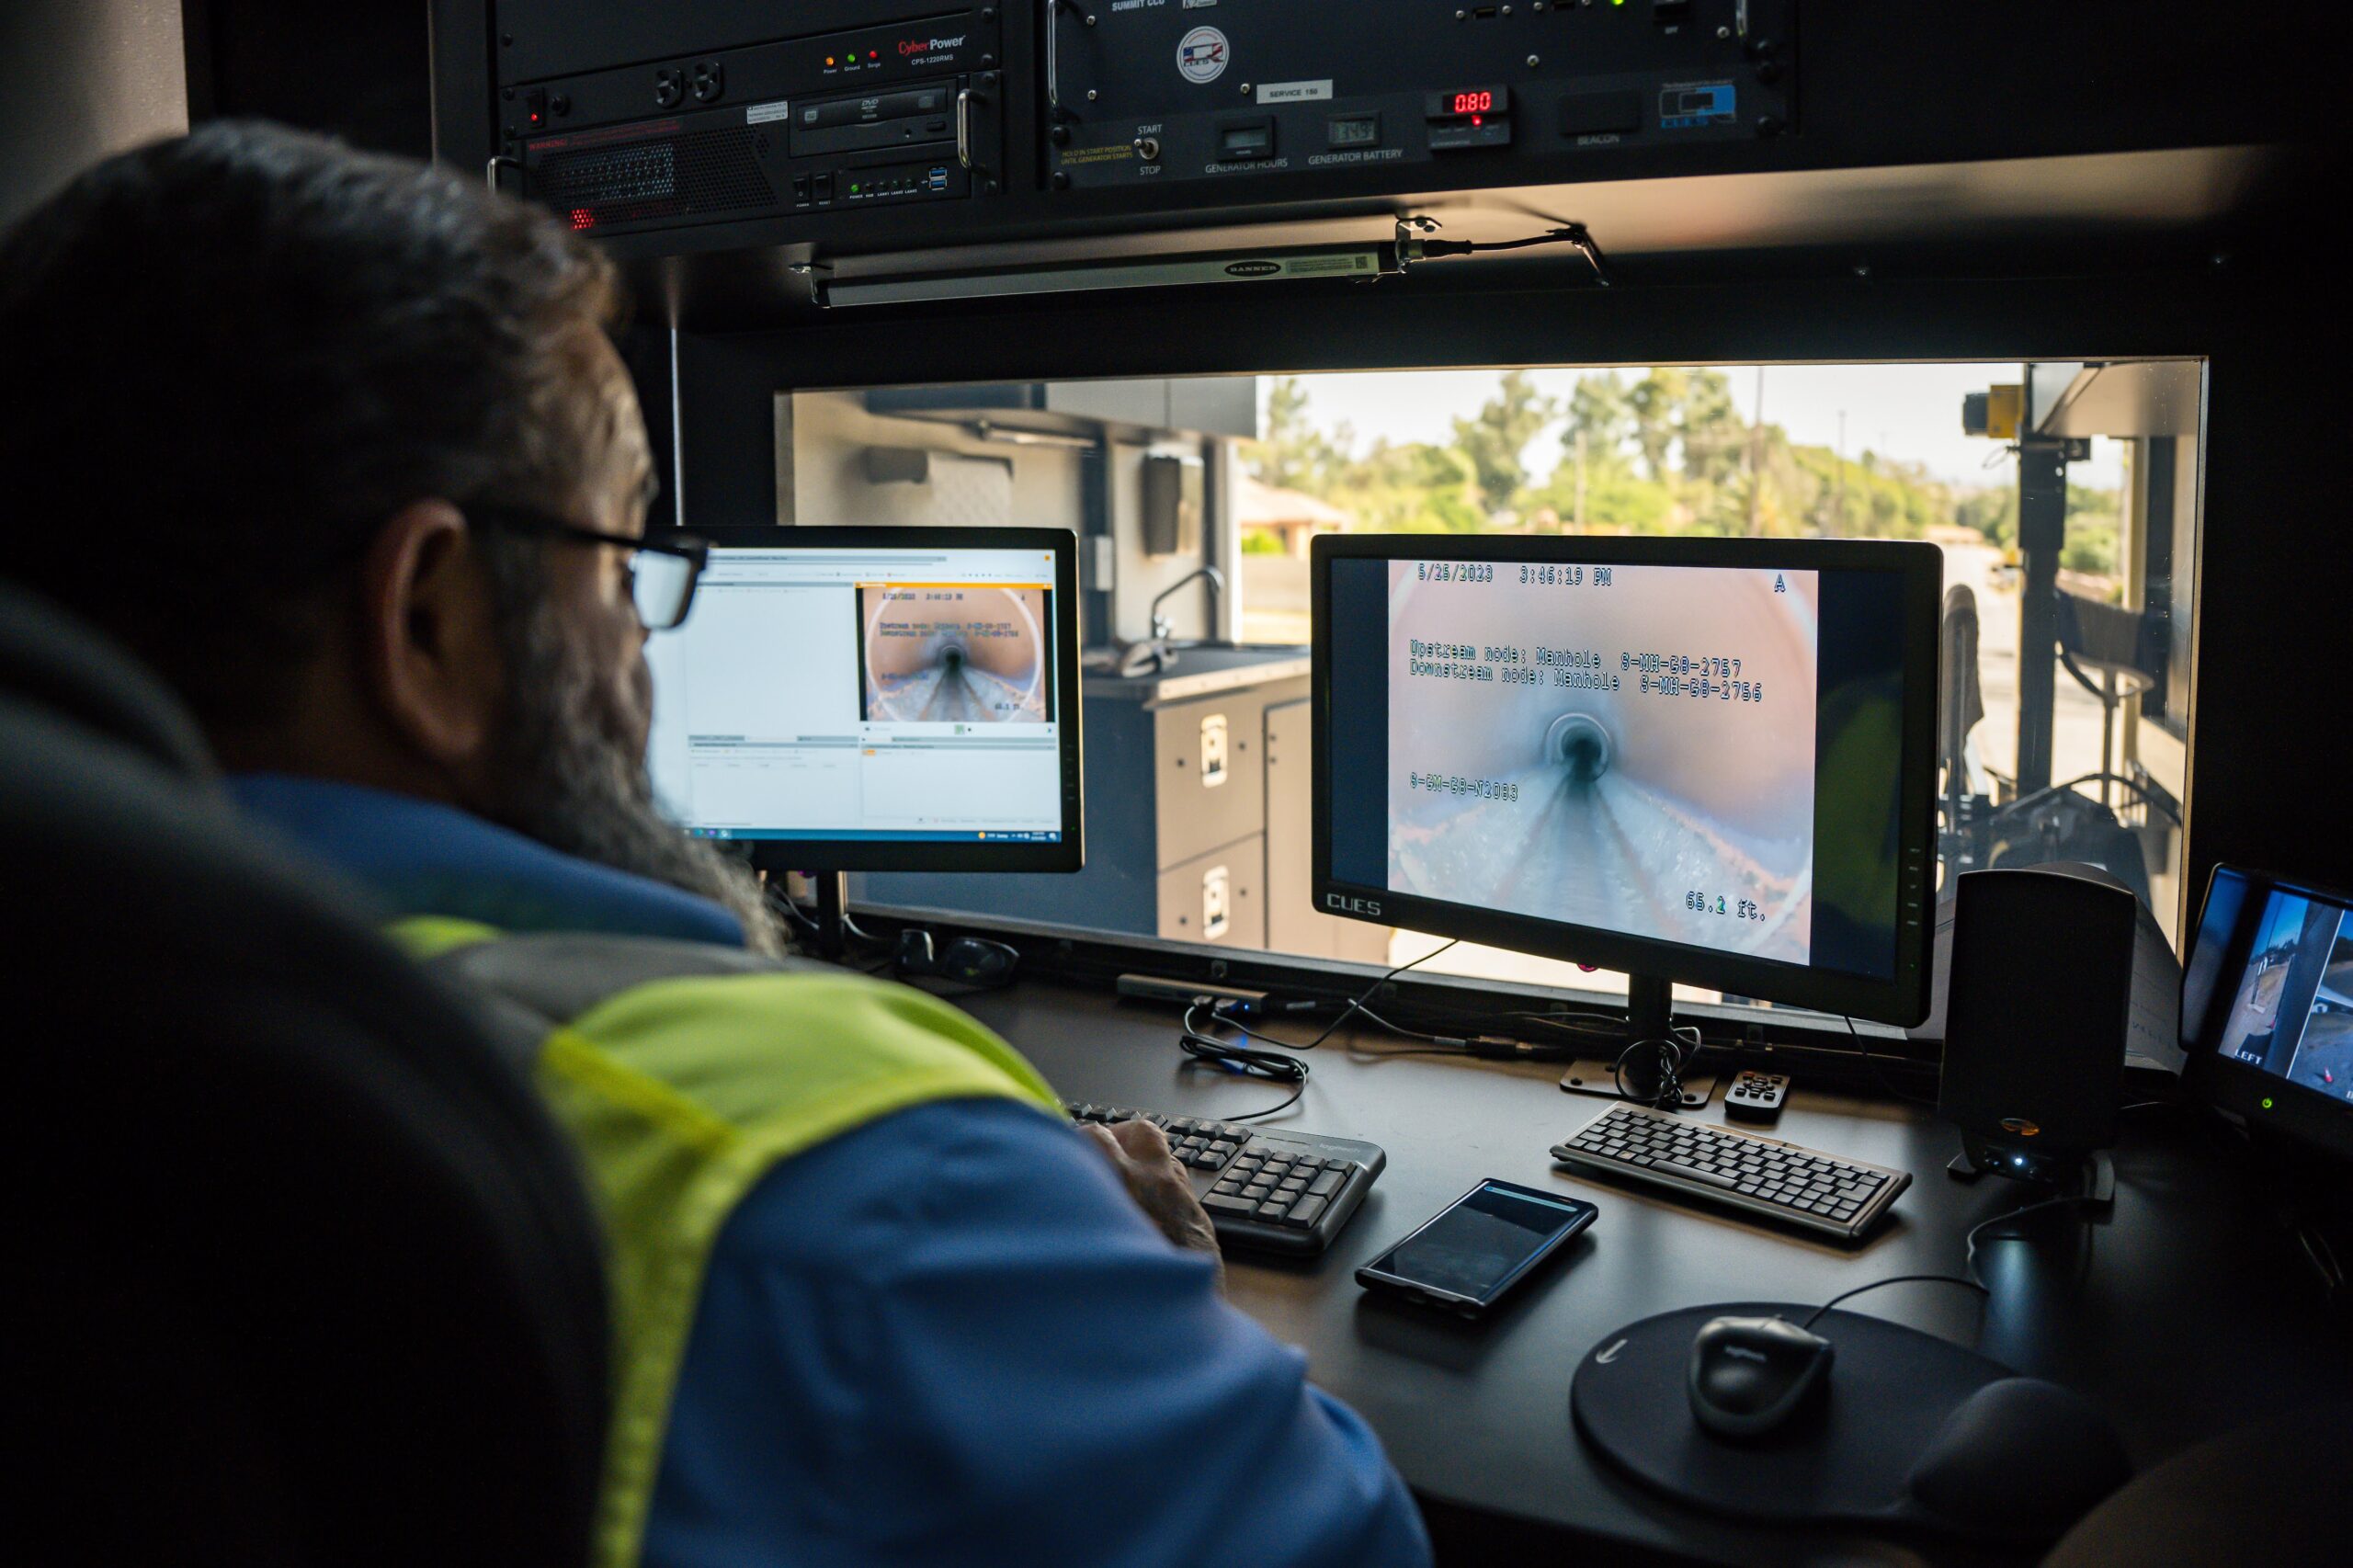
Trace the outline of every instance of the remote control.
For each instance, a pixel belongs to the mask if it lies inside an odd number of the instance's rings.
[[[1789,1091],[1790,1080],[1786,1075],[1745,1070],[1739,1073],[1726,1092],[1724,1103],[1727,1117],[1734,1120],[1765,1123],[1776,1120]]]

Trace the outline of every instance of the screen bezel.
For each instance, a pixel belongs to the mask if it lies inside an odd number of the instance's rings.
[[[2265,1128],[2343,1158],[2353,1158],[2353,1105],[2221,1052],[2221,1038],[2231,1010],[2226,999],[2234,996],[2272,892],[2279,892],[2353,909],[2353,893],[2307,884],[2246,868],[2218,863],[2210,875],[2192,932],[2201,932],[2207,903],[2224,876],[2242,879],[2248,893],[2228,935],[2215,987],[2200,1019],[2183,1018],[2186,1048],[2185,1085],[2194,1097]]]
[[[1063,828],[1060,843],[1019,842],[760,838],[720,841],[746,846],[754,866],[769,871],[1077,872],[1085,864],[1083,771],[1076,533],[1058,528],[1017,528],[773,526],[690,529],[713,549],[804,550],[813,552],[867,550],[1050,550],[1055,561],[1051,623]]]
[[[1413,1231],[1375,1253],[1374,1258],[1356,1270],[1358,1281],[1368,1288],[1384,1290],[1475,1312],[1484,1311],[1500,1300],[1548,1257],[1593,1223],[1599,1210],[1591,1201],[1563,1194],[1545,1191],[1495,1178],[1483,1179]],[[1380,1267],[1478,1195],[1491,1187],[1548,1205],[1559,1206],[1572,1210],[1565,1222],[1529,1253],[1483,1296],[1469,1296]]]
[[[1915,1026],[1928,1015],[1937,848],[1935,777],[1938,616],[1942,588],[1942,551],[1930,542],[1881,540],[1785,540],[1630,537],[1352,534],[1316,536],[1312,542],[1313,721],[1313,894],[1319,912],[1904,1027]],[[1331,855],[1331,564],[1341,559],[1416,560],[1884,573],[1897,582],[1903,608],[1903,676],[1896,960],[1893,974],[1883,977],[1794,965],[1364,886],[1334,878]]]

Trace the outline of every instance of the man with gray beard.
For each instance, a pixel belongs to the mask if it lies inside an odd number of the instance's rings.
[[[1036,1071],[982,1026],[928,994],[786,958],[750,877],[661,819],[643,767],[652,707],[643,642],[690,613],[700,547],[645,531],[654,482],[642,415],[609,334],[622,300],[603,257],[550,220],[442,173],[266,127],[220,123],[95,167],[0,241],[0,457],[17,524],[0,570],[112,634],[153,665],[193,710],[248,813],[372,890],[417,961],[492,997],[579,1153],[607,1230],[616,1380],[595,1551],[601,1568],[796,1562],[1416,1564],[1429,1552],[1415,1508],[1363,1422],[1305,1381],[1305,1364],[1222,1301],[1213,1233],[1154,1128],[1074,1131]]]

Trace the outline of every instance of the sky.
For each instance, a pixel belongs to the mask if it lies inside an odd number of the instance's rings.
[[[1994,442],[1961,433],[1962,394],[2022,379],[2022,367],[2014,363],[1768,366],[1764,372],[1764,417],[1785,429],[1794,443],[1838,449],[1843,412],[1846,454],[1856,458],[1868,449],[1900,460],[1922,462],[1938,480],[1970,485],[2015,483],[2015,466]],[[1445,370],[1305,376],[1310,415],[1320,427],[1351,423],[1361,445],[1377,437],[1393,442],[1446,442],[1453,416],[1472,415],[1495,393],[1502,372]],[[2071,481],[2097,488],[2114,488],[2122,483],[2121,447],[2115,440],[2095,439],[2090,461],[2071,465]],[[1757,402],[1757,368],[1722,366],[1743,419],[1754,422]],[[1537,369],[1530,373],[1541,391],[1563,402],[1581,373],[1578,369]],[[1557,460],[1558,431],[1548,431],[1526,454],[1532,472],[1542,476]],[[1643,372],[1620,371],[1630,382]]]

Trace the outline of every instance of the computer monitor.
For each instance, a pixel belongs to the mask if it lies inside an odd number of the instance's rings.
[[[2353,1156],[2353,894],[2303,886],[2223,864],[2211,876],[2184,971],[2181,1023],[2188,1084],[2200,1097],[2249,1120],[2343,1156]]]
[[[649,767],[659,800],[690,834],[751,844],[756,865],[793,870],[1076,871],[1084,861],[1074,535],[1054,528],[767,528],[702,530],[712,548],[687,623],[647,642],[654,694]]]
[[[1672,981],[1907,1026],[1927,1014],[1935,875],[1934,756],[1940,552],[1924,542],[1425,535],[1329,535],[1313,540],[1314,900],[1322,911],[1627,971],[1632,1039],[1664,1039]]]

